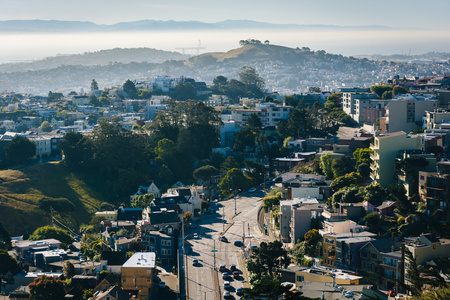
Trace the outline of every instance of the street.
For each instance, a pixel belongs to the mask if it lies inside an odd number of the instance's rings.
[[[251,194],[246,193],[236,199],[236,210],[237,214],[235,217],[235,203],[234,198],[225,201],[221,201],[216,207],[218,209],[215,214],[202,216],[199,222],[194,223],[197,228],[187,231],[186,247],[187,291],[190,299],[223,299],[224,286],[224,281],[229,281],[232,287],[229,290],[231,295],[230,299],[240,299],[235,293],[237,288],[247,287],[247,273],[245,269],[245,261],[243,258],[244,252],[242,248],[234,245],[234,241],[242,241],[243,231],[245,235],[244,243],[247,252],[251,245],[259,245],[260,242],[265,240],[264,236],[259,230],[257,224],[257,213],[263,196],[263,192],[257,191]],[[225,264],[227,272],[231,275],[225,280],[222,277],[222,273],[218,271],[220,264]],[[230,267],[231,263],[235,265],[240,274],[239,278],[234,279]],[[228,239],[228,242],[223,242],[218,240],[219,234],[225,230],[224,236]],[[197,259],[199,263],[196,267],[192,265],[193,259]],[[195,232],[199,235],[198,239],[191,238]],[[222,214],[225,214],[225,224],[222,223]],[[215,261],[216,270],[214,270],[214,253],[216,254]],[[212,252],[214,249],[214,244],[217,252]]]

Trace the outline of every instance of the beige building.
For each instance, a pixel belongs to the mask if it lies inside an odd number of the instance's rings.
[[[145,300],[149,299],[150,291],[152,287],[152,279],[155,266],[155,260],[156,256],[154,252],[136,252],[131,258],[126,261],[123,265],[121,269],[121,283],[122,289],[127,290],[140,290],[139,296],[136,300]]]
[[[406,94],[404,95],[399,95],[389,101],[387,106],[386,119],[386,128],[389,133],[400,131],[410,132],[422,126],[423,120],[422,120],[425,116],[427,111],[432,111],[438,107],[439,102],[434,95],[416,95]]]
[[[441,110],[436,110],[432,111],[426,111],[425,122],[427,129],[431,130],[434,129],[450,129],[450,112],[445,111]]]
[[[327,268],[319,267],[308,268],[297,266],[289,269],[289,271],[295,271],[295,281],[296,287],[301,287],[306,282],[316,282],[333,283],[340,285],[358,285],[359,281],[362,277],[354,275],[354,273],[348,271],[340,270],[331,270]]]
[[[424,151],[425,147],[425,137],[422,135],[408,135],[402,131],[392,133],[383,135],[375,135],[373,144],[369,147],[374,151],[371,155],[372,162],[371,165],[371,172],[370,176],[372,180],[387,188],[389,185],[394,183],[394,176],[395,170],[394,166],[396,158],[399,157],[400,150],[419,150]]]

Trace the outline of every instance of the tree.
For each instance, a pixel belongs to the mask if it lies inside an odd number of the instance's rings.
[[[257,74],[255,69],[251,67],[247,66],[243,66],[238,72],[239,76],[239,80],[245,85],[247,92],[249,96],[257,97],[261,97],[263,95],[263,91],[265,84],[264,79],[263,79]]]
[[[409,91],[405,88],[401,86],[397,85],[395,86],[394,86],[392,91],[393,95],[397,96],[398,95],[403,94],[407,94],[408,92]]]
[[[354,161],[350,156],[346,155],[341,157],[340,157],[332,161],[332,167],[333,177],[335,178],[346,175],[346,174],[351,173],[354,169]]]
[[[27,138],[19,135],[16,135],[8,144],[4,146],[4,150],[5,156],[8,161],[13,164],[18,164],[26,162],[30,158],[34,157],[36,154],[36,147],[35,143],[31,141]]]
[[[63,154],[63,162],[71,169],[77,169],[89,166],[93,158],[93,145],[91,140],[78,132],[70,132],[65,134],[63,139],[60,141],[59,146]]]
[[[42,132],[48,132],[52,131],[52,126],[48,121],[44,121],[41,125],[41,128]]]
[[[384,100],[388,100],[393,98],[393,95],[392,91],[385,91],[382,95],[382,97],[380,97]]]
[[[92,106],[101,106],[101,102],[99,100],[94,94],[90,94],[88,98],[89,101]]]
[[[67,231],[49,226],[44,226],[36,229],[30,237],[29,239],[32,240],[37,240],[48,239],[52,238],[58,240],[62,243],[66,244],[71,244],[73,240],[69,233]]]
[[[242,152],[244,152],[247,147],[251,148],[255,147],[256,133],[249,127],[246,126],[237,132],[236,131],[236,136],[234,145],[233,149]]]
[[[252,185],[254,186],[262,182],[264,182],[265,176],[267,174],[268,170],[263,164],[258,163],[251,160],[245,160],[244,163],[246,165],[247,169],[246,174],[250,177],[252,181]]]
[[[179,83],[175,88],[175,90],[171,95],[172,98],[178,101],[186,101],[190,99],[196,99],[197,97],[197,93],[195,87],[189,82]]]
[[[252,113],[248,118],[245,127],[247,127],[253,131],[257,133],[260,133],[262,130],[263,125],[261,119],[256,113]]]
[[[101,94],[98,100],[102,106],[106,106],[110,105],[110,100],[111,102],[109,95],[109,91],[106,89],[104,89]]]
[[[221,75],[220,75],[213,79],[213,86],[211,87],[213,94],[226,95],[227,91],[228,87],[227,89],[228,80],[227,77],[225,77]]]
[[[327,155],[322,155],[320,158],[320,164],[322,171],[325,175],[327,179],[333,179],[334,174],[333,173],[332,164],[333,160],[330,154],[325,154]]]
[[[72,202],[65,198],[48,198],[44,197],[38,201],[39,205],[39,208],[47,212],[48,212],[52,209],[58,212],[63,213],[70,213],[74,211],[75,211],[75,206]]]
[[[309,92],[312,93],[321,93],[321,91],[320,87],[309,87]]]
[[[36,300],[40,299],[51,300],[57,300],[64,299],[65,295],[64,285],[62,281],[58,278],[43,275],[43,276],[36,278],[33,282],[29,284],[30,294],[30,298]]]
[[[371,212],[373,213],[370,213],[363,218],[363,222],[366,223],[364,224],[370,228],[373,228],[379,223],[380,219],[379,214],[375,212]]]
[[[192,218],[192,213],[188,211],[185,214],[184,212],[183,219],[184,223],[186,224],[190,222]]]
[[[364,163],[369,165],[370,167],[371,159],[370,157],[373,152],[373,150],[369,148],[357,148],[353,153],[353,157],[355,158],[356,162],[356,168],[361,164],[363,164]]]
[[[220,172],[221,174],[225,174],[230,170],[235,168],[239,168],[240,166],[236,160],[231,156],[229,156],[221,163],[220,168]]]
[[[228,197],[232,195],[234,191],[242,191],[246,190],[251,187],[252,182],[251,178],[246,175],[238,168],[235,168],[228,171],[219,184],[219,188],[220,188],[224,196]]]
[[[15,274],[18,272],[18,268],[17,261],[11,256],[9,254],[6,250],[2,249],[0,249],[0,273],[5,274],[9,272]]]
[[[94,79],[93,79],[90,86],[91,91],[94,91],[99,89],[99,87],[97,81]]]
[[[66,261],[66,262],[63,267],[63,273],[65,278],[68,279],[72,278],[75,274],[75,270],[74,266],[70,261]]]
[[[272,278],[277,270],[283,267],[286,268],[289,263],[289,259],[287,256],[287,251],[283,247],[282,242],[278,241],[275,241],[267,243],[263,241],[258,249],[254,249],[251,253],[250,258],[247,262],[247,269],[257,277],[262,278],[267,275]]]
[[[372,92],[377,94],[378,98],[380,98],[381,99],[384,92],[388,91],[392,91],[393,87],[392,86],[384,85],[374,85],[370,87],[370,89]]]
[[[291,291],[294,284],[286,284],[282,283],[279,279],[268,278],[264,278],[259,281],[255,282],[252,286],[252,288],[244,288],[243,290],[244,294],[249,296],[250,298],[274,300],[282,299],[291,300],[306,300],[311,298],[302,296],[302,292],[296,291]]]
[[[332,183],[330,184],[330,188],[333,193],[339,190],[344,187],[347,187],[353,185],[357,185],[362,182],[362,177],[359,173],[355,172],[353,172],[334,179]]]
[[[131,206],[134,208],[146,208],[150,205],[154,198],[154,195],[150,193],[146,193],[148,194],[140,195],[139,195],[133,198],[132,201]]]
[[[194,170],[193,175],[194,178],[198,180],[199,179],[203,179],[204,182],[207,190],[205,193],[206,195],[211,197],[212,193],[211,186],[211,181],[212,177],[218,175],[219,171],[213,166],[209,165],[205,165]]]
[[[304,236],[304,240],[306,244],[306,254],[309,256],[314,257],[321,254],[319,254],[321,246],[321,242],[322,238],[317,229],[312,229],[307,232],[306,232]]]
[[[366,187],[364,191],[365,195],[364,197],[364,201],[381,201],[386,200],[387,196],[388,198],[388,193],[387,189],[383,188],[379,183],[372,183]]]
[[[123,89],[126,94],[128,98],[133,99],[135,99],[137,96],[137,90],[135,85],[132,81],[128,79],[123,85]]]

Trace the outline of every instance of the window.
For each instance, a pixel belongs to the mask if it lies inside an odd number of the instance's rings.
[[[296,281],[299,282],[304,281],[304,277],[300,275],[296,275]]]
[[[371,259],[377,259],[377,254],[375,254],[371,253]]]

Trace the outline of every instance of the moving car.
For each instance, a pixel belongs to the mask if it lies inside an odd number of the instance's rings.
[[[192,264],[194,266],[200,265],[199,264],[198,259],[193,259]]]
[[[226,242],[228,242],[227,238],[224,236],[219,236],[219,241]]]
[[[252,193],[256,191],[256,189],[257,188],[254,187],[250,188],[248,192],[251,193]]]
[[[199,239],[199,237],[197,233],[194,233],[193,236],[194,239]]]
[[[347,291],[345,295],[346,298],[352,298],[353,296],[353,292],[351,291]]]
[[[161,288],[165,288],[166,286],[164,281],[160,281],[159,283],[159,287]]]
[[[240,247],[244,246],[243,242],[239,240],[236,240],[234,243],[235,246]]]

